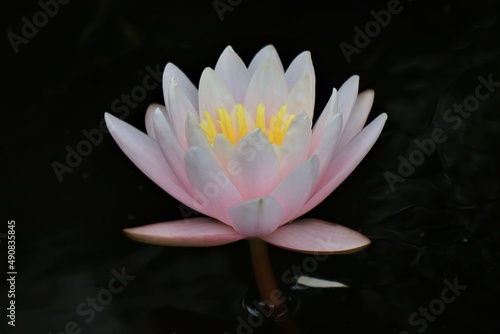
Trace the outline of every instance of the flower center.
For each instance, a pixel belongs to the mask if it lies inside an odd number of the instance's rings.
[[[286,112],[286,105],[284,105],[274,114],[269,117],[269,124],[267,124],[265,107],[262,103],[258,105],[255,115],[255,120],[251,120],[249,115],[241,104],[237,104],[234,110],[230,114],[225,108],[217,108],[218,119],[214,120],[210,114],[206,110],[203,114],[205,118],[200,122],[200,126],[206,136],[208,141],[212,145],[217,135],[222,134],[234,145],[251,130],[258,128],[266,135],[271,143],[281,146],[289,126],[296,115],[288,115]]]

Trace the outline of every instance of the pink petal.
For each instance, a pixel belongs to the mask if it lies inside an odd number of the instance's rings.
[[[150,105],[149,105],[146,112],[145,118],[145,122],[146,132],[151,138],[156,139],[156,137],[154,131],[154,122],[153,117],[154,119],[154,113],[156,109],[160,109],[165,115],[167,113],[166,108],[165,106],[158,104],[154,103]]]
[[[208,111],[214,120],[218,119],[217,108],[221,108],[225,109],[229,112],[231,112],[236,104],[232,92],[215,71],[210,68],[206,68],[201,75],[199,87],[199,110],[201,118],[204,118],[203,112]]]
[[[175,135],[160,109],[156,109],[154,116],[154,126],[157,142],[161,150],[166,161],[177,177],[182,183],[185,189],[190,189],[190,185],[186,173],[184,166],[184,156],[185,152],[177,141]]]
[[[199,247],[217,246],[226,244],[240,240],[246,237],[238,233],[231,227],[209,218],[196,218],[192,219],[158,223],[134,228],[125,229],[124,233],[130,238],[137,241],[150,244],[168,246]]]
[[[304,111],[301,111],[292,121],[288,129],[285,137],[279,151],[281,170],[281,174],[282,178],[286,176],[291,171],[306,160],[310,146],[312,133],[311,130],[311,120]]]
[[[250,64],[248,68],[250,75],[253,75],[259,66],[265,61],[269,59],[270,59],[276,63],[281,70],[282,73],[284,73],[284,69],[279,56],[276,50],[273,45],[268,45],[262,49],[255,55]]]
[[[366,155],[374,144],[379,136],[388,117],[385,113],[380,115],[360,132],[347,146],[340,151],[326,171],[324,176],[317,184],[312,196],[297,216],[301,215],[312,209],[322,201],[339,185],[344,181],[357,166]]]
[[[122,150],[137,167],[154,182],[172,196],[184,204],[191,207],[195,201],[189,193],[183,186],[175,174],[166,162],[160,149],[155,140],[124,122],[110,114],[106,113],[105,118],[106,123],[109,130],[114,139]],[[208,210],[197,210],[204,213]]]
[[[318,254],[339,254],[352,253],[360,250],[366,247],[370,244],[370,240],[360,233],[343,226],[315,219],[302,219],[280,227],[276,231],[271,234],[261,238],[269,243],[281,248],[300,252]]]
[[[338,107],[343,116],[343,129],[344,129],[349,119],[349,117],[355,102],[358,94],[359,82],[359,76],[353,75],[341,86],[338,92]]]
[[[185,157],[186,172],[188,177],[196,199],[201,207],[194,207],[195,210],[203,209],[210,216],[220,220],[225,223],[229,222],[227,210],[237,204],[243,202],[243,199],[224,171],[208,152],[197,146],[193,146],[187,150]]]
[[[342,132],[342,136],[340,141],[339,148],[342,148],[356,136],[362,129],[365,124],[374,100],[374,90],[367,90],[359,94],[353,108],[345,127]]]
[[[315,185],[318,174],[319,164],[319,160],[317,156],[312,156],[310,159],[304,162],[294,170],[284,179],[280,183],[272,192],[269,196],[275,199],[279,204],[283,211],[284,216],[282,224],[288,222],[303,206],[309,197]]]
[[[178,67],[171,63],[168,63],[165,68],[163,74],[163,88],[165,100],[165,105],[168,106],[169,104],[169,93],[171,81],[172,78],[176,78],[177,82],[178,82],[181,89],[194,107],[194,108],[198,109],[198,92],[195,86],[190,80]]]
[[[229,215],[232,225],[237,232],[249,237],[266,235],[273,232],[282,223],[283,217],[283,212],[278,203],[272,197],[263,197],[261,198],[252,199],[237,205],[229,209]]]
[[[185,124],[186,130],[186,135],[188,142],[188,147],[197,146],[212,154],[212,149],[207,139],[193,113],[189,113],[188,116],[186,126]]]
[[[234,51],[230,45],[223,52],[219,58],[215,68],[215,71],[231,90],[236,103],[243,103],[250,79],[250,75],[247,68],[239,56]]]
[[[221,134],[219,134],[215,137],[213,145],[213,151],[217,159],[221,166],[227,170],[229,160],[233,151],[234,147],[232,143],[228,140],[227,140],[225,136]]]
[[[267,119],[269,120],[270,115],[276,113],[286,102],[288,94],[288,87],[282,69],[272,60],[268,59],[261,64],[260,65],[255,72],[250,81],[245,100],[244,106],[253,118],[256,112],[257,106],[261,103],[265,105]]]
[[[231,155],[228,165],[228,172],[233,183],[239,191],[245,200],[253,198],[257,198],[268,195],[280,181],[281,177],[280,165],[276,154],[272,145],[260,129],[254,129],[243,137],[236,145]]]

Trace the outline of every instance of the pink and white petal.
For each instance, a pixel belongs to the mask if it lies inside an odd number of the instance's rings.
[[[338,92],[338,107],[343,116],[343,129],[345,128],[356,100],[358,94],[359,84],[359,76],[353,75],[341,86]]]
[[[260,103],[263,103],[265,107],[267,120],[269,120],[270,115],[276,113],[286,102],[288,94],[288,87],[282,70],[273,60],[269,59],[260,64],[251,79],[249,85],[245,99],[244,107],[254,118],[257,107]]]
[[[291,114],[297,114],[299,110],[304,110],[312,121],[314,113],[314,93],[311,76],[309,73],[306,73],[293,87],[290,92],[287,99],[286,104],[287,108],[287,112]]]
[[[243,103],[250,79],[250,75],[247,68],[241,58],[236,54],[231,46],[227,46],[219,58],[215,67],[215,71],[231,90],[236,103]]]
[[[222,245],[234,242],[245,238],[245,236],[238,233],[231,227],[210,218],[203,217],[191,219],[157,223],[133,228],[124,229],[124,233],[133,240],[149,244],[168,246],[191,247],[205,247]]]
[[[175,78],[172,78],[172,82],[170,86],[169,95],[169,102],[168,117],[167,119],[175,133],[178,141],[182,148],[187,149],[188,145],[185,131],[186,127],[186,118],[189,113],[198,114],[198,111],[194,107],[190,101],[181,89]]]
[[[374,90],[367,90],[359,94],[353,108],[348,121],[345,127],[342,132],[342,136],[340,141],[339,148],[342,148],[356,136],[362,129],[365,124],[373,103],[374,97]]]
[[[314,187],[318,175],[319,165],[319,161],[318,157],[314,155],[311,158],[304,162],[284,178],[277,187],[273,190],[269,196],[275,199],[279,204],[283,211],[284,216],[282,224],[290,221],[306,202],[310,195]]]
[[[260,237],[271,233],[276,230],[283,220],[283,213],[279,204],[272,197],[264,197],[260,198],[252,199],[239,204],[229,209],[229,215],[231,223],[235,230],[241,234],[250,237]]]
[[[190,185],[186,173],[184,165],[184,158],[185,150],[180,146],[170,125],[163,114],[160,109],[156,109],[154,115],[154,126],[157,142],[164,156],[165,160],[181,182],[185,189],[190,189]]]
[[[209,212],[208,215],[229,225],[229,220],[227,210],[237,204],[243,202],[243,199],[238,191],[229,178],[210,154],[206,151],[199,147],[195,146],[188,149],[185,156],[185,160],[186,172],[190,182],[195,198],[200,206],[193,209],[200,211],[202,209]]]
[[[341,225],[331,223],[316,219],[302,219],[280,227],[275,232],[261,238],[267,242],[281,248],[305,253],[316,254],[346,254],[358,251],[366,247],[370,244],[370,240],[365,236],[358,232]]]
[[[273,45],[268,45],[260,50],[254,57],[250,63],[248,67],[249,72],[251,76],[253,76],[258,67],[265,61],[269,59],[273,60],[278,66],[281,70],[282,73],[284,73],[284,69],[279,56],[276,50]]]
[[[323,110],[319,117],[315,123],[313,129],[310,151],[309,152],[309,156],[313,154],[315,150],[323,135],[326,124],[328,119],[338,112],[338,94],[336,89],[334,88],[327,104]]]
[[[311,57],[311,53],[308,51],[304,51],[295,58],[286,70],[285,77],[290,90],[306,73],[310,74],[314,92],[315,80],[315,73]],[[314,95],[313,98],[314,101]]]
[[[307,159],[308,154],[311,141],[312,132],[311,131],[311,120],[304,111],[300,111],[298,115],[293,119],[289,126],[285,137],[279,151],[281,170],[281,177],[284,178],[291,171]]]
[[[192,207],[194,199],[184,187],[165,160],[157,142],[150,137],[126,123],[110,114],[106,113],[105,120],[108,128],[112,136],[122,150],[139,169],[154,182],[173,197],[187,206]],[[207,210],[197,210],[206,214]]]
[[[336,155],[331,164],[327,169],[323,177],[318,182],[312,196],[301,210],[298,216],[302,215],[312,209],[322,201],[342,183],[359,164],[373,146],[380,134],[387,118],[385,113],[380,115],[360,132],[353,140]]]
[[[319,143],[314,151],[314,154],[317,155],[320,161],[319,176],[318,180],[322,178],[326,170],[330,165],[339,147],[338,146],[342,130],[342,114],[339,113],[334,115],[328,119],[324,130],[323,135]]]
[[[244,200],[261,197],[269,194],[279,182],[281,177],[280,165],[274,149],[268,138],[264,135],[260,129],[254,129],[242,138],[236,145],[232,153],[228,163],[230,167],[229,173],[231,180],[241,194]]]
[[[226,109],[229,113],[233,109],[236,103],[232,92],[226,84],[212,68],[206,68],[201,75],[199,87],[199,105],[200,119],[204,118],[203,112],[207,111],[211,115],[214,120],[218,119],[217,109],[220,108]]]
[[[156,109],[160,109],[164,114],[168,114],[165,106],[159,104],[153,103],[148,106],[145,117],[145,122],[146,132],[151,138],[156,139],[156,137],[154,131],[154,113]]]
[[[228,166],[228,163],[234,148],[233,144],[227,140],[225,136],[219,133],[214,139],[213,148],[214,153],[220,165],[227,170]]]
[[[169,93],[171,81],[172,78],[176,78],[177,82],[178,82],[181,89],[194,107],[194,108],[198,109],[198,92],[196,87],[191,81],[178,67],[171,63],[168,63],[165,68],[163,74],[163,88],[165,100],[165,105],[168,106],[169,104]]]

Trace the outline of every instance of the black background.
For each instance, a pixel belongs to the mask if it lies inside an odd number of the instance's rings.
[[[372,245],[361,253],[329,257],[311,275],[347,283],[351,288],[334,290],[296,289],[286,284],[281,285],[300,303],[293,316],[302,333],[438,333],[499,333],[500,242],[499,195],[500,92],[494,91],[456,130],[442,120],[445,111],[474,93],[480,75],[500,82],[500,5],[495,1],[400,1],[404,9],[348,62],[339,46],[343,42],[354,45],[355,27],[362,29],[374,18],[370,12],[387,8],[387,1],[357,1],[326,5],[326,1],[242,1],[220,19],[211,1],[72,1],[59,7],[59,12],[15,53],[7,36],[9,31],[20,35],[25,15],[29,20],[40,8],[36,1],[10,2],[4,10],[4,104],[0,118],[4,193],[2,233],[7,233],[7,220],[15,219],[17,236],[16,332],[1,319],[7,333],[61,333],[68,322],[74,321],[83,333],[237,333],[237,316],[247,317],[240,303],[256,292],[246,241],[205,250],[149,246],[128,240],[121,232],[123,228],[183,218],[177,202],[143,175],[122,153],[108,133],[79,164],[59,180],[53,169],[54,161],[65,164],[68,146],[74,149],[85,137],[81,131],[96,129],[113,101],[142,83],[146,68],[173,62],[197,84],[203,67],[213,66],[225,46],[231,45],[247,64],[262,46],[274,44],[285,66],[302,50],[311,50],[317,78],[316,116],[326,103],[333,86],[338,88],[351,74],[361,75],[361,89],[372,88],[377,92],[370,119],[385,111],[389,117],[380,139],[358,168],[335,192],[307,215],[358,229],[372,239]],[[416,150],[415,141],[429,138],[434,128],[444,128],[448,138],[391,192],[383,173],[398,173],[399,156],[407,158]],[[136,277],[89,323],[75,310],[109,284],[114,269]],[[425,328],[409,323],[408,317],[441,296],[446,279],[468,287]],[[292,266],[302,264],[307,255],[271,248],[271,258],[278,278]],[[142,130],[145,109],[150,102],[164,103],[160,86],[127,113],[126,121]],[[253,333],[278,333],[280,328],[268,320]],[[2,238],[2,254],[6,254],[6,240]],[[1,291],[2,301],[6,301],[6,288]]]

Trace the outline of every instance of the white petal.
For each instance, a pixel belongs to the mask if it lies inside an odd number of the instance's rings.
[[[283,223],[290,221],[306,202],[310,195],[316,183],[319,167],[319,160],[316,156],[312,156],[310,159],[304,162],[289,174],[273,191],[269,196],[275,199],[280,205],[284,214]]]
[[[188,149],[187,140],[185,131],[186,127],[186,118],[189,113],[197,113],[197,111],[191,103],[190,101],[181,89],[175,78],[172,78],[169,93],[169,103],[168,116],[167,120],[169,120],[170,124],[176,135],[177,140],[184,149]]]
[[[302,110],[292,121],[288,129],[280,150],[280,160],[282,177],[284,177],[292,170],[307,159],[308,154],[311,141],[312,132],[311,131],[311,119]]]
[[[189,113],[187,118],[186,127],[186,135],[189,147],[197,146],[212,154],[212,149],[208,141],[206,136],[200,126],[193,113]]]
[[[309,155],[312,155],[323,135],[326,124],[328,119],[338,112],[338,97],[337,99],[338,94],[335,88],[334,88],[327,104],[317,120],[314,125],[311,144],[310,151]]]
[[[218,119],[217,109],[220,108],[226,109],[229,113],[233,109],[236,104],[231,91],[228,87],[215,71],[210,68],[205,68],[200,79],[199,90],[200,117],[204,111],[209,112],[214,120]]]
[[[281,70],[282,73],[284,73],[284,69],[279,56],[276,50],[273,45],[268,45],[262,49],[255,55],[250,64],[248,68],[250,75],[253,75],[259,66],[265,61],[269,59],[273,60],[278,66]]]
[[[232,225],[237,232],[250,237],[267,235],[275,231],[282,222],[283,214],[279,204],[273,199],[269,197],[263,197],[250,200],[247,201],[230,208],[229,215]]]
[[[252,76],[245,99],[244,105],[247,111],[254,117],[256,112],[257,106],[261,103],[265,105],[267,119],[269,119],[270,115],[276,113],[286,102],[288,94],[288,87],[283,72],[273,60],[266,60],[258,67],[254,75]]]
[[[218,161],[221,165],[222,166],[227,170],[229,160],[233,151],[234,147],[232,143],[223,135],[219,134],[215,137],[213,145],[213,150]]]
[[[320,162],[319,179],[323,176],[326,170],[330,165],[338,149],[340,136],[342,131],[342,114],[338,113],[328,119],[322,136],[319,143],[315,149],[314,154],[318,156]]]
[[[228,166],[228,172],[232,181],[240,192],[244,199],[258,198],[268,195],[280,181],[280,165],[272,145],[260,129],[254,129],[246,135],[238,142],[233,151]]]
[[[151,138],[156,139],[156,137],[154,131],[154,113],[156,109],[160,109],[164,114],[168,114],[165,106],[158,104],[154,103],[150,105],[149,105],[146,112],[145,118],[145,122],[146,132]]]
[[[234,51],[230,45],[223,52],[219,58],[215,68],[215,71],[231,90],[233,94],[235,102],[240,103],[244,103],[244,100],[250,79],[250,75],[245,65],[239,56]]]
[[[311,53],[308,51],[304,51],[295,58],[287,69],[285,74],[286,80],[288,84],[290,90],[306,73],[310,75],[311,78],[313,94],[315,90],[315,73],[311,57]],[[313,99],[314,101],[314,94]]]
[[[178,67],[171,63],[168,63],[165,68],[163,74],[163,86],[165,101],[165,105],[168,106],[169,104],[169,93],[171,81],[172,78],[176,78],[176,79],[179,84],[181,89],[194,107],[194,108],[198,109],[198,92],[195,86],[190,80]]]
[[[338,107],[343,116],[343,129],[345,128],[347,123],[358,94],[359,82],[359,76],[353,75],[341,86],[338,92]]]
[[[195,146],[188,149],[185,156],[185,160],[186,172],[190,182],[195,197],[200,204],[201,208],[208,212],[211,217],[218,219],[227,224],[230,224],[227,210],[239,203],[244,202],[241,196],[226,174],[207,151]],[[193,208],[199,211],[198,207]]]
[[[314,94],[311,76],[309,73],[307,73],[294,85],[289,94],[286,102],[287,108],[287,112],[294,114],[301,110],[305,111],[311,120],[313,118],[314,110]]]

